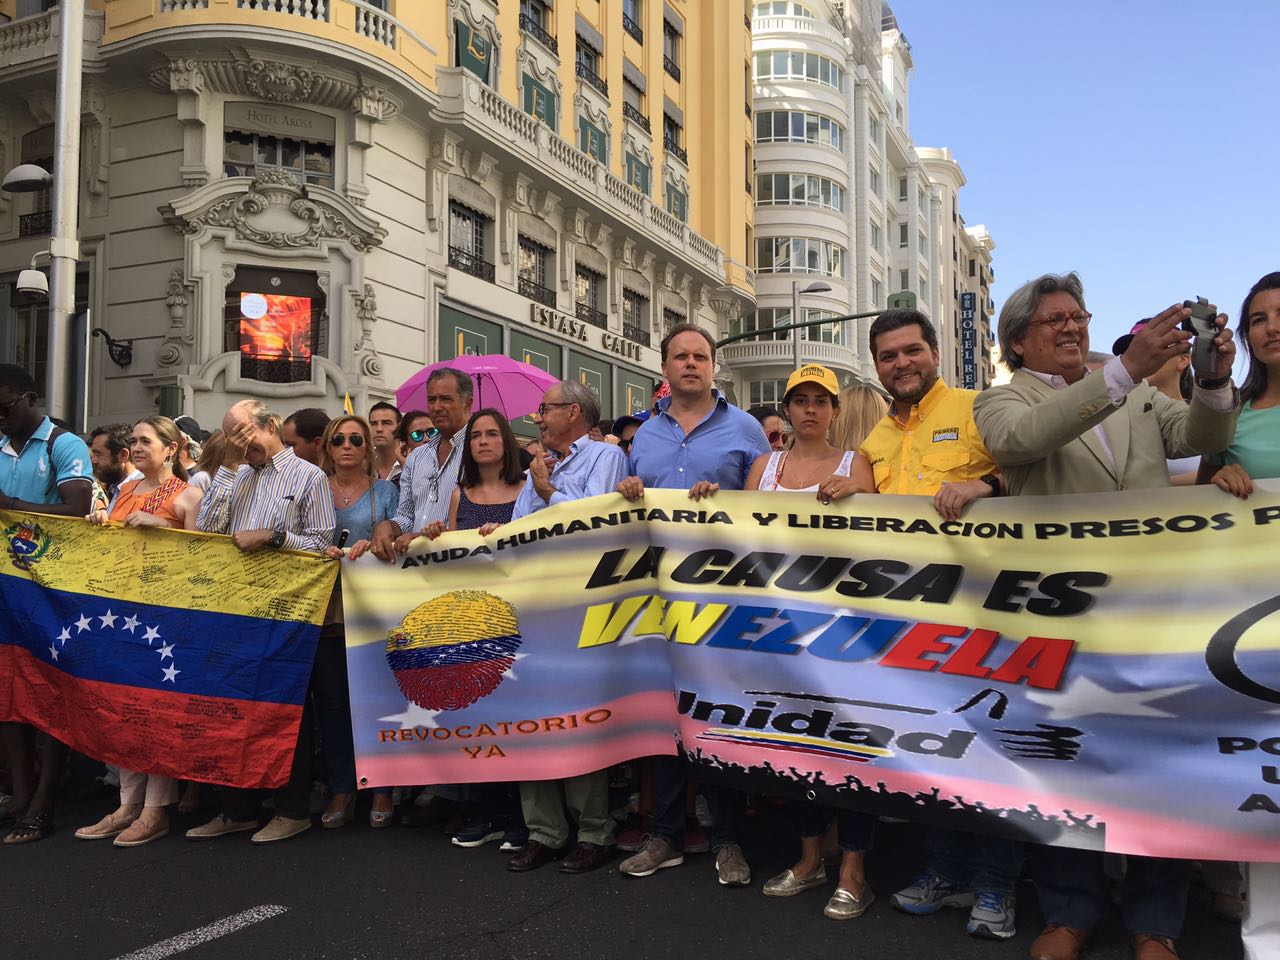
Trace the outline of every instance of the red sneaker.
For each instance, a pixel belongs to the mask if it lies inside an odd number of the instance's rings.
[[[618,832],[615,842],[617,849],[628,852],[634,852],[640,850],[651,836],[651,817],[633,812],[622,825],[622,829]]]
[[[686,822],[683,853],[690,854],[706,853],[710,851],[710,843],[707,835],[695,817],[689,817]]]

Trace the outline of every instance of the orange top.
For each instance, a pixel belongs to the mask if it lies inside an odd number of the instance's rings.
[[[131,514],[138,512],[150,513],[168,521],[172,526],[180,528],[184,525],[176,513],[173,504],[177,496],[189,486],[186,482],[175,477],[171,477],[157,487],[144,493],[138,493],[137,488],[143,482],[143,478],[122,484],[108,518],[113,521],[122,521]]]

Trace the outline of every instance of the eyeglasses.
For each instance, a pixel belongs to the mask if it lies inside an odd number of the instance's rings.
[[[409,440],[415,443],[421,443],[430,436],[430,430],[414,430],[409,432],[408,436]]]
[[[16,406],[28,397],[36,397],[34,393],[29,391],[20,395],[13,400],[6,403],[0,403],[0,416],[8,416],[14,408]]]
[[[570,406],[575,405],[571,402],[545,402],[539,404],[536,411],[539,417],[544,417],[549,408]]]
[[[350,446],[357,449],[361,448],[364,444],[364,439],[362,435],[358,434],[345,435],[343,434],[336,434],[331,437],[330,442],[331,446],[335,448],[340,447],[349,442]]]
[[[1033,326],[1040,325],[1045,325],[1056,331],[1064,329],[1068,321],[1073,321],[1078,327],[1087,327],[1093,315],[1082,310],[1071,314],[1060,313],[1038,320],[1032,321],[1029,325]]]
[[[775,444],[781,441],[785,435],[782,431],[774,430],[767,433],[767,439],[770,444]]]

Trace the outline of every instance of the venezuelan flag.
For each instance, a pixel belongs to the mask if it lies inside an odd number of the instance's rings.
[[[243,554],[225,537],[176,530],[97,527],[82,520],[0,512],[0,621],[8,625],[0,633],[0,719],[31,723],[87,755],[128,769],[238,787],[271,787],[287,781],[322,620],[337,573],[337,564],[316,556],[268,549]]]

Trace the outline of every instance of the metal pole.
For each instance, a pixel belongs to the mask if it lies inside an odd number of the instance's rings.
[[[56,93],[56,111],[53,164],[50,291],[46,372],[46,411],[50,417],[67,418],[70,400],[70,371],[74,364],[72,335],[71,331],[75,307],[75,281],[79,254],[78,233],[78,196],[83,50],[84,0],[60,0],[60,33]]]
[[[800,356],[800,329],[798,325],[800,321],[799,312],[799,287],[797,281],[792,281],[792,311],[791,315],[792,325],[792,338],[793,370],[797,370],[801,367]]]

